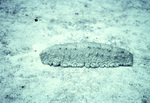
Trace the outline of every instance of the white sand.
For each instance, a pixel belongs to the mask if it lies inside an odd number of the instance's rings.
[[[1,4],[0,5],[0,103],[146,103],[150,103],[150,18],[150,2],[143,0],[71,0],[11,0],[0,0]],[[39,53],[44,49],[55,44],[70,42],[87,42],[85,41],[93,42],[104,43],[123,48],[133,53],[134,57],[134,63],[133,67],[105,68],[90,69],[84,68],[70,68],[52,67],[42,64],[39,57]],[[37,23],[33,20],[37,18]]]

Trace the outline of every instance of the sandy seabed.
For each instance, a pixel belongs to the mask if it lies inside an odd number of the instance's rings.
[[[0,103],[150,103],[150,18],[150,1],[146,0],[79,0],[7,0],[0,0]],[[53,67],[42,64],[39,55],[40,52],[46,48],[55,44],[72,43],[74,42],[94,42],[107,44],[125,49],[131,52],[134,57],[134,65],[131,67],[105,68],[98,68],[94,69],[90,68],[69,68]]]

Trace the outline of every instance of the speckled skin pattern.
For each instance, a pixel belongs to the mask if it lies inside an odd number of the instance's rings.
[[[127,50],[116,47],[113,47],[109,45],[105,44],[89,42],[84,42],[86,43],[72,43],[60,44],[54,45],[44,50],[40,53],[40,57],[43,64],[49,65],[52,66],[71,67],[83,67],[92,68],[105,67],[109,67],[128,66],[132,66],[133,64],[133,55],[128,51]]]

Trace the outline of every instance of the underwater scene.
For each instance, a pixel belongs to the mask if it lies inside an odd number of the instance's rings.
[[[0,103],[150,103],[150,0],[0,0]]]

